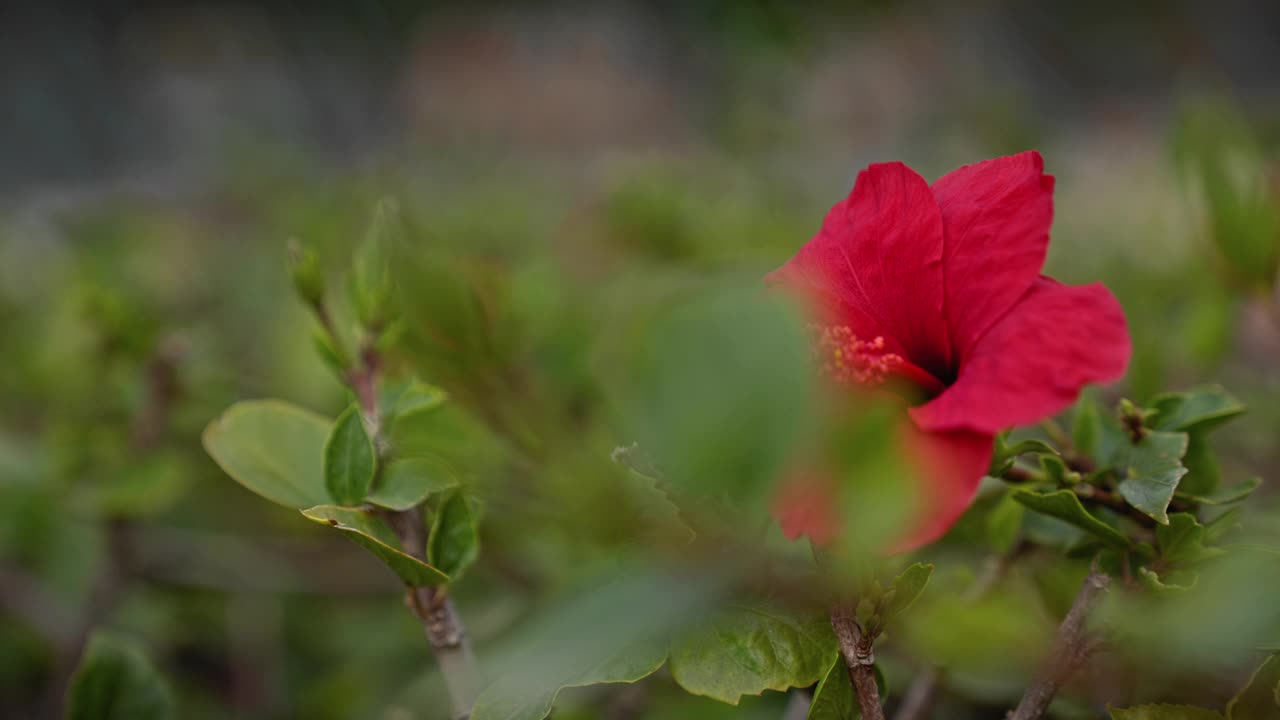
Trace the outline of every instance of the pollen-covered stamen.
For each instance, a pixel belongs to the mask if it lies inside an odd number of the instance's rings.
[[[816,337],[815,348],[824,371],[835,380],[842,383],[881,384],[889,373],[903,365],[903,358],[899,355],[885,350],[886,344],[883,337],[877,336],[870,340],[859,339],[848,326],[815,326]]]

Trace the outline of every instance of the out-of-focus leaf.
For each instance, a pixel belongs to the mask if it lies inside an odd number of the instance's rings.
[[[98,631],[90,639],[68,690],[67,720],[164,720],[177,717],[176,704],[168,684],[147,658],[143,650],[136,642],[113,633]]]
[[[1188,436],[1180,432],[1150,431],[1138,442],[1121,451],[1117,467],[1121,471],[1123,478],[1118,487],[1120,494],[1135,508],[1162,524],[1168,524],[1167,507],[1171,500],[1181,478],[1188,470],[1179,462],[1187,450]]]
[[[1116,708],[1109,708],[1111,720],[1222,720],[1222,714],[1216,711],[1198,707],[1182,705],[1151,704],[1122,709]]]
[[[715,614],[704,623],[684,633],[672,643],[669,668],[675,681],[688,692],[736,705],[742,695],[758,695],[767,690],[784,691],[793,687],[806,687],[819,681],[829,669],[831,658],[836,651],[835,638],[825,614],[818,613],[796,614],[783,608],[734,606]]]
[[[324,446],[323,467],[326,487],[329,494],[338,504],[352,506],[361,504],[371,488],[376,470],[376,455],[373,443],[366,430],[362,415],[357,405],[352,404],[336,420]]]
[[[189,473],[185,472],[185,464],[182,457],[173,452],[156,452],[143,457],[126,470],[104,477],[76,492],[71,500],[73,506],[101,516],[120,517],[139,517],[154,516],[167,510],[180,498],[188,486]]]
[[[1231,699],[1226,708],[1226,720],[1266,720],[1280,717],[1280,655],[1271,655],[1254,672],[1245,686]]]
[[[1216,543],[1229,533],[1240,528],[1239,518],[1242,514],[1240,508],[1232,508],[1205,524],[1205,541],[1209,543]]]
[[[886,625],[910,607],[925,589],[934,570],[934,565],[916,562],[908,567],[896,577],[886,592],[879,606],[880,625]]]
[[[657,671],[665,661],[667,656],[665,644],[654,641],[646,641],[634,645],[598,663],[576,669],[574,674],[557,687],[531,694],[512,690],[520,684],[509,685],[499,680],[482,692],[467,720],[541,720],[551,713],[556,697],[562,689],[608,683],[631,683],[639,681]]]
[[[420,504],[433,494],[457,487],[459,483],[449,465],[438,458],[425,456],[406,458],[392,461],[384,467],[377,480],[376,487],[365,498],[367,502],[392,510],[403,511]]]
[[[1099,458],[1099,451],[1101,429],[1100,425],[1101,421],[1100,415],[1092,389],[1086,389],[1081,395],[1076,407],[1072,420],[1072,442],[1076,451],[1086,457]]]
[[[652,450],[666,470],[669,483],[694,496],[759,505],[758,499],[774,484],[809,415],[811,376],[810,344],[794,311],[779,298],[752,292],[727,292],[681,306],[662,315],[641,341],[631,346],[630,367],[619,404],[644,447]]]
[[[1000,554],[1008,553],[1017,541],[1021,530],[1025,506],[1019,502],[1010,493],[1003,496],[988,513],[985,526],[987,543],[995,553]]]
[[[333,502],[326,488],[322,464],[326,439],[331,425],[323,417],[281,401],[260,400],[236,403],[208,425],[202,436],[205,449],[225,472],[246,488],[279,505],[300,509]]]
[[[1023,454],[1040,453],[1056,456],[1059,452],[1046,442],[1036,439],[1025,439],[1012,444],[1007,443],[1007,439],[1002,435],[997,437],[996,444],[991,461],[992,475],[998,476],[1006,472],[1015,458]]]
[[[476,518],[468,501],[461,492],[454,491],[445,497],[433,514],[428,544],[428,559],[431,564],[441,569],[454,581],[475,561],[479,550],[479,540],[476,525]]]
[[[369,512],[353,508],[325,505],[301,510],[302,514],[309,519],[342,531],[346,536],[372,553],[410,586],[432,586],[445,584],[450,581],[449,576],[441,570],[406,553],[402,550],[394,533],[386,523]]]
[[[1129,546],[1129,540],[1117,530],[1091,514],[1084,508],[1076,494],[1072,490],[1064,489],[1052,493],[1042,494],[1019,488],[1012,493],[1013,498],[1032,510],[1060,519],[1092,534],[1105,542],[1110,546],[1123,549]]]
[[[1158,430],[1173,431],[1207,431],[1245,412],[1245,406],[1219,386],[1207,386],[1180,393],[1169,393],[1156,397],[1150,404],[1150,408],[1156,411],[1151,420],[1151,426]]]
[[[1206,495],[1214,493],[1221,484],[1222,474],[1217,456],[1204,432],[1191,432],[1189,436],[1188,447],[1183,459],[1183,464],[1189,472],[1181,479],[1178,486],[1180,491],[1195,495]]]
[[[1205,528],[1198,523],[1192,515],[1185,513],[1176,513],[1169,516],[1169,525],[1157,526],[1155,530],[1158,545],[1162,556],[1166,561],[1176,563],[1196,562],[1222,555],[1222,550],[1204,546]]]
[[[390,255],[403,229],[397,203],[390,199],[383,199],[378,204],[363,243],[359,246],[354,254],[348,279],[348,294],[357,318],[364,327],[371,330],[381,330],[391,319],[391,306],[394,294],[394,287],[391,276]]]
[[[1207,496],[1185,495],[1177,492],[1176,497],[1200,504],[1213,506],[1234,504],[1246,499],[1262,485],[1262,478],[1254,477],[1239,484],[1225,489],[1212,495]]]
[[[1145,588],[1153,592],[1161,594],[1168,593],[1182,593],[1187,591],[1195,586],[1196,579],[1192,578],[1188,584],[1166,583],[1157,573],[1147,568],[1138,568],[1137,573],[1138,578]]]

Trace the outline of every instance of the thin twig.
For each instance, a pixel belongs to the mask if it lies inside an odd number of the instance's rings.
[[[831,610],[830,614],[832,626],[836,635],[841,655],[848,669],[849,676],[855,692],[863,720],[884,720],[874,669],[873,637],[866,635],[856,619],[856,603],[838,603]]]
[[[463,720],[469,715],[479,690],[476,663],[462,622],[445,589],[426,586],[406,588],[406,604],[420,620],[446,685],[456,719]],[[349,381],[380,452],[384,446],[380,430],[380,418],[376,388],[380,359],[372,344],[364,344],[359,352],[360,366],[350,372]],[[421,505],[401,512],[386,512],[384,516],[396,534],[404,552],[426,562],[428,538]]]
[[[1090,651],[1096,647],[1086,632],[1086,624],[1090,614],[1110,584],[1110,577],[1099,570],[1096,561],[1059,628],[1052,653],[1053,660],[1035,679],[1023,696],[1017,707],[1009,713],[1008,720],[1036,720],[1041,717],[1058,691],[1087,658]]]

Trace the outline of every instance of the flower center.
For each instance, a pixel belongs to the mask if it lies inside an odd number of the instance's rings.
[[[815,350],[822,364],[823,371],[838,382],[878,385],[883,383],[888,374],[903,365],[904,361],[900,355],[885,350],[886,343],[883,337],[877,336],[870,340],[859,339],[848,326],[814,326],[816,337]]]

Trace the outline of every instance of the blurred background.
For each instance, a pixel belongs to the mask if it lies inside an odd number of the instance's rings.
[[[515,298],[522,337],[552,338],[530,354],[564,398],[576,399],[591,334],[610,320],[594,302],[610,285],[678,285],[701,277],[758,277],[791,256],[868,162],[901,159],[930,179],[962,164],[1036,147],[1058,180],[1049,273],[1069,283],[1104,280],[1125,305],[1136,356],[1120,393],[1141,401],[1162,390],[1219,382],[1251,409],[1218,443],[1229,474],[1276,476],[1280,427],[1280,79],[1280,4],[1258,0],[1111,3],[678,1],[568,3],[272,2],[6,2],[0,12],[0,715],[48,718],[90,628],[104,623],[139,636],[176,689],[184,718],[437,718],[439,690],[417,623],[403,608],[395,579],[354,546],[231,483],[199,446],[202,427],[236,399],[276,396],[334,416],[346,403],[343,389],[311,348],[312,323],[290,288],[284,241],[295,236],[314,246],[331,274],[341,273],[379,198],[392,195],[432,248],[483,267]],[[501,530],[484,525],[486,556],[457,592],[480,651],[592,563],[547,536],[520,543],[515,519]],[[633,690],[583,698],[557,718],[780,718],[785,697],[746,698],[739,708],[688,696],[659,677]],[[1000,685],[974,681],[976,692],[1003,703]],[[530,511],[529,528],[568,521]],[[1046,622],[1033,612],[1010,637]],[[946,717],[997,717],[959,708]]]

